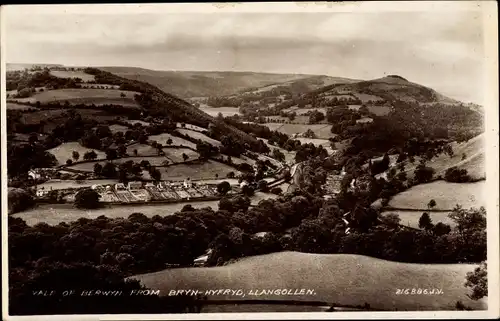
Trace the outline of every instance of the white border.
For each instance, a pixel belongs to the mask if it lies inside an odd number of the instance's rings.
[[[202,320],[219,319],[326,319],[384,319],[399,318],[428,319],[463,318],[472,319],[497,318],[500,314],[499,305],[499,234],[498,197],[499,193],[498,160],[498,29],[497,1],[384,1],[382,2],[356,2],[330,3],[326,2],[306,3],[216,3],[120,4],[56,5],[27,5],[4,6],[0,8],[0,38],[2,45],[0,46],[1,96],[2,105],[1,112],[1,137],[2,147],[6,147],[5,123],[6,119],[5,96],[5,29],[6,13],[32,12],[48,14],[57,13],[123,14],[170,13],[242,13],[263,12],[272,13],[295,12],[377,12],[386,11],[399,12],[452,10],[456,11],[481,10],[483,14],[486,59],[485,94],[486,128],[485,133],[487,144],[486,158],[488,202],[487,206],[488,244],[488,277],[489,291],[487,311],[415,312],[346,312],[324,313],[320,312],[298,313],[229,313],[150,315],[91,315],[37,316],[7,316],[8,285],[7,250],[7,201],[6,148],[1,149],[2,166],[1,170],[2,202],[2,303],[3,319],[10,320],[141,320],[181,319],[186,320],[198,319]]]

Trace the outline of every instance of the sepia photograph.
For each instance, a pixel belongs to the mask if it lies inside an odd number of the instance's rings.
[[[498,45],[496,1],[362,2],[256,3],[29,5],[2,5],[1,10],[2,289],[4,318],[62,316],[62,320],[85,315],[103,319],[119,315],[193,319],[228,318],[372,318],[383,312],[385,318],[453,315],[458,318],[498,317]]]

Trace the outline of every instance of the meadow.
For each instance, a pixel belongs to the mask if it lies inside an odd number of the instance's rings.
[[[36,107],[29,106],[15,103],[7,103],[7,110],[23,110],[32,109],[36,109]]]
[[[168,146],[167,142],[169,138],[170,139],[172,140],[172,144],[170,145],[179,146],[181,145],[189,147],[196,149],[196,144],[192,142],[182,138],[168,134],[169,133],[161,133],[163,134],[156,135],[152,135],[148,137],[148,140],[155,141],[160,144],[164,146]]]
[[[180,133],[186,135],[190,136],[190,137],[204,141],[212,145],[217,147],[222,146],[221,142],[220,142],[205,135],[199,132],[187,129],[181,128],[177,128],[176,130]]]
[[[84,180],[80,182],[76,182],[75,180],[58,180],[54,179],[37,185],[37,189],[56,190],[74,188],[89,187],[93,185],[102,185],[115,184],[119,181],[115,179],[104,179],[88,180]]]
[[[78,142],[65,142],[58,146],[48,150],[47,151],[55,156],[57,160],[59,165],[66,164],[67,159],[72,159],[72,155],[73,151],[77,151],[80,156],[80,160],[82,160],[85,153],[93,150],[97,155],[97,159],[105,159],[107,155],[103,152],[98,150],[91,149],[84,147]]]
[[[210,160],[202,163],[197,162],[188,164],[177,164],[172,166],[166,167],[158,168],[162,175],[162,180],[170,180],[181,181],[187,178],[194,180],[212,179],[221,178],[225,178],[229,172],[234,172],[236,176],[240,172],[230,166]],[[216,178],[216,174],[218,175]]]
[[[71,169],[83,171],[92,172],[94,169],[95,164],[99,163],[100,165],[104,166],[106,162],[110,162],[116,164],[120,164],[128,161],[132,161],[135,163],[139,163],[144,160],[148,161],[152,166],[164,166],[166,160],[168,163],[172,163],[172,160],[164,156],[141,157],[140,156],[136,157],[126,157],[118,159],[107,161],[102,161],[88,162],[78,163],[67,167]]]
[[[486,180],[470,183],[451,183],[443,181],[436,181],[431,183],[416,185],[405,191],[394,196],[389,203],[389,207],[400,209],[413,209],[426,210],[428,202],[433,198],[436,202],[435,210],[451,210],[458,204],[465,208],[485,206],[487,194],[485,189],[486,187]],[[420,215],[417,211],[414,215]]]
[[[88,74],[83,71],[71,71],[55,70],[51,70],[50,73],[52,75],[59,78],[79,78],[83,81],[85,82],[89,81],[93,81],[95,80],[95,76],[90,74]]]
[[[419,228],[419,220],[421,216],[424,211],[415,211],[393,210],[387,210],[382,213],[382,215],[386,215],[391,213],[399,215],[400,220],[400,224],[414,228]],[[447,216],[452,212],[448,211],[443,212],[443,211],[438,212],[434,211],[426,211],[429,215],[431,219],[433,224],[437,224],[439,222],[449,225],[451,227],[453,227],[457,224]]]
[[[177,163],[184,162],[183,156],[181,155],[186,154],[188,157],[187,161],[189,161],[194,160],[199,158],[199,154],[196,152],[190,149],[186,148],[164,148],[163,150],[165,153],[166,157],[170,159],[172,162]]]
[[[170,290],[183,289],[197,289],[202,291],[208,289],[243,289],[247,294],[244,299],[275,300],[291,299],[305,301],[320,301],[353,306],[368,303],[371,308],[386,310],[455,310],[456,301],[461,301],[467,306],[477,309],[486,309],[486,300],[474,301],[467,297],[467,289],[463,286],[466,273],[474,270],[475,265],[463,264],[411,264],[387,261],[359,255],[343,254],[310,254],[294,252],[281,252],[244,258],[234,263],[225,266],[200,268],[184,268],[170,269],[131,277],[139,280],[147,287],[160,290],[163,295],[167,295]],[[280,296],[274,295],[248,296],[248,290],[277,289],[292,289],[312,289],[315,295]],[[403,288],[435,288],[443,290],[441,295],[420,295],[417,301],[413,295],[397,295],[396,290]],[[242,299],[234,296],[211,296],[207,299]]]
[[[200,107],[200,111],[201,110],[210,115],[210,116],[217,117],[220,112],[224,116],[222,117],[227,117],[235,115],[241,115],[240,111],[239,113],[239,108],[235,107],[219,107],[215,108],[213,107],[204,106]]]
[[[29,102],[34,103],[38,101],[41,103],[58,102],[65,103],[66,101],[71,104],[93,104],[97,105],[112,104],[121,105],[131,107],[140,107],[135,101],[134,96],[138,92],[116,90],[112,89],[84,89],[64,89],[50,90],[42,92],[39,92],[30,97],[17,99],[16,100],[20,102]],[[125,93],[126,97],[121,97],[121,93]]]
[[[125,134],[126,131],[130,129],[129,128],[125,126],[117,124],[113,124],[109,126],[110,131],[114,134],[118,132],[121,132]]]

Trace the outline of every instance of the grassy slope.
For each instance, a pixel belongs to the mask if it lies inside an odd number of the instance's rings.
[[[257,289],[315,289],[316,296],[264,296],[254,297],[246,295],[245,299],[285,299],[321,301],[347,305],[355,305],[369,303],[372,308],[406,310],[453,310],[457,300],[477,309],[485,308],[485,303],[470,300],[466,295],[467,291],[464,285],[465,274],[474,269],[473,265],[460,264],[438,265],[411,264],[391,262],[363,256],[338,254],[330,255],[309,254],[293,252],[282,252],[246,258],[228,266],[205,268],[189,268],[173,269],[136,276],[147,287],[158,289],[166,296],[171,289],[242,289],[246,290]],[[443,290],[442,295],[395,295],[398,288],[439,288]]]
[[[72,159],[72,152],[77,151],[80,156],[80,160],[82,160],[85,153],[93,150],[82,146],[79,142],[67,142],[48,150],[49,153],[53,154],[56,158],[59,164],[65,164],[67,159]],[[101,151],[94,149],[97,155],[97,159],[102,159],[106,157],[105,153]]]
[[[429,201],[433,198],[436,202],[435,210],[450,210],[458,204],[465,208],[485,206],[486,200],[485,181],[481,181],[473,183],[450,183],[443,181],[437,181],[430,183],[417,185],[405,191],[394,196],[388,204],[393,208],[416,209],[425,210]]]
[[[37,93],[31,97],[15,99],[16,101],[23,102],[29,102],[33,103],[39,101],[42,103],[56,102],[57,101],[63,103],[67,101],[71,104],[90,104],[94,103],[95,105],[110,104],[114,104],[126,106],[138,106],[134,99],[134,95],[138,92],[125,91],[110,89],[88,89],[85,88],[81,89],[65,89],[49,90]],[[121,97],[121,93],[125,93],[127,97]]]
[[[283,82],[308,77],[307,75],[285,74],[276,74],[245,72],[219,72],[185,71],[163,71],[151,70],[140,68],[118,67],[102,67],[101,69],[129,79],[143,81],[156,86],[165,91],[177,96],[185,98],[205,96],[220,96],[233,94],[240,91],[255,87],[261,87]]]

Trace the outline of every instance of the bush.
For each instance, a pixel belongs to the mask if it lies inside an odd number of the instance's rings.
[[[468,174],[468,173],[466,169],[459,169],[455,167],[450,167],[452,168],[447,169],[445,173],[444,180],[448,182],[462,183],[466,182],[470,182],[472,179]]]
[[[33,198],[26,190],[18,188],[13,188],[8,190],[8,210],[10,215],[14,213],[23,211],[33,206],[34,202]]]
[[[76,194],[74,203],[77,208],[81,208],[90,209],[97,208],[99,205],[99,201],[100,195],[95,191],[91,189],[84,189]]]
[[[270,192],[277,195],[281,195],[283,191],[282,190],[280,187],[275,187],[271,189]]]

